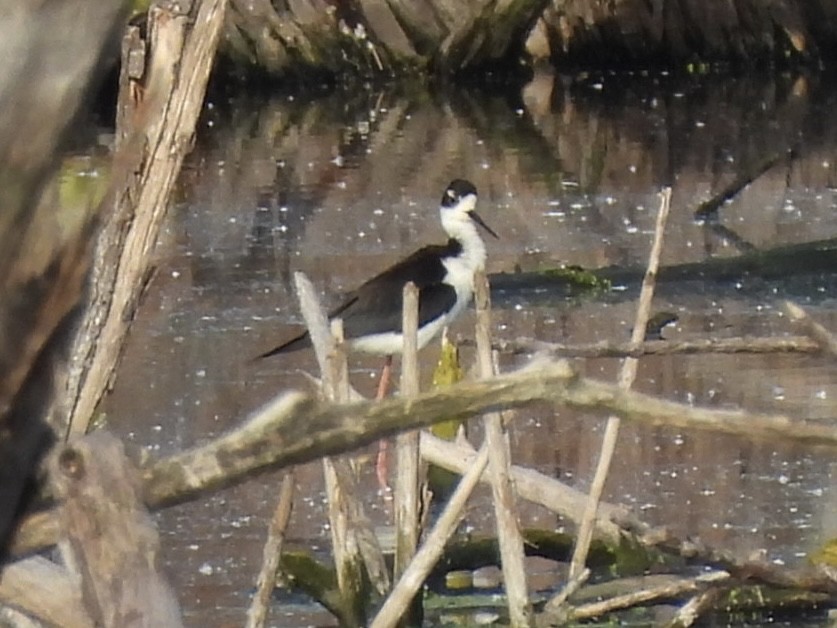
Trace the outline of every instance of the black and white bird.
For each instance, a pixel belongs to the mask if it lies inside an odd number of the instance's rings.
[[[486,248],[477,226],[498,239],[497,235],[476,212],[477,190],[468,180],[456,179],[450,183],[443,193],[440,208],[441,223],[449,238],[447,244],[426,246],[369,280],[348,295],[341,305],[328,314],[330,319],[339,318],[343,319],[344,333],[349,350],[387,356],[389,364],[392,354],[401,354],[403,345],[402,322],[403,286],[412,281],[419,289],[419,314],[418,347],[423,348],[465,310],[473,294],[475,273],[485,268]],[[312,342],[306,332],[260,355],[266,357],[310,347]]]

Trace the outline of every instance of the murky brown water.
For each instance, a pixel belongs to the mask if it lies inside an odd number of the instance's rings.
[[[489,244],[489,271],[500,272],[556,260],[588,267],[644,264],[651,239],[659,185],[674,182],[673,204],[662,261],[667,265],[735,255],[748,246],[764,249],[837,237],[837,93],[811,79],[742,82],[714,78],[676,82],[666,77],[606,77],[573,83],[540,75],[521,92],[323,94],[210,107],[156,251],[158,272],[140,310],[114,390],[105,403],[114,431],[159,456],[210,439],[282,390],[307,385],[300,371],[315,372],[314,357],[305,352],[248,365],[249,358],[288,336],[300,320],[290,285],[293,270],[305,270],[326,296],[350,288],[421,244],[442,239],[436,209],[443,186],[453,177],[470,177],[480,190],[480,213],[503,238]],[[623,426],[606,498],[631,505],[647,520],[743,553],[766,548],[771,559],[791,563],[837,531],[832,457],[798,447],[695,433]],[[275,474],[159,515],[168,565],[191,626],[240,626],[258,568],[267,523],[279,489]],[[694,355],[643,359],[636,388],[694,404],[781,412],[807,419],[837,420],[837,366],[821,358],[788,355],[752,356]],[[680,320],[666,337],[695,338],[792,333],[776,301],[789,296],[803,303],[824,325],[837,330],[836,273],[803,274],[790,267],[786,278],[662,284],[655,307],[679,312]],[[618,290],[603,302],[566,301],[543,294],[512,292],[495,293],[495,333],[499,338],[525,336],[576,343],[628,337],[634,306],[631,296]],[[596,461],[603,418],[537,409],[520,413],[512,431],[514,460],[586,488]],[[294,509],[288,544],[328,553],[320,464],[298,469],[299,496]],[[695,206],[768,157],[793,147],[799,155],[762,176],[720,211],[727,234],[713,232],[691,219]],[[300,598],[284,599],[273,608],[273,626],[331,625],[330,617]],[[352,360],[352,379],[358,388],[371,393],[378,359]],[[361,479],[376,523],[388,521],[368,464]],[[524,525],[555,527],[557,518],[539,507],[522,504]],[[473,530],[490,532],[490,508],[483,492],[468,521]],[[590,376],[614,380],[617,361],[591,360],[582,366]],[[423,351],[424,377],[427,382],[437,349]],[[457,333],[470,335],[471,314],[457,324]],[[503,366],[511,367],[525,359],[506,357]]]

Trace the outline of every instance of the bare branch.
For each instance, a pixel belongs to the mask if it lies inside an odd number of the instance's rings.
[[[517,354],[545,353],[560,357],[609,358],[640,357],[650,355],[690,354],[703,353],[817,353],[823,350],[821,345],[807,336],[763,337],[745,337],[732,338],[709,338],[678,341],[660,340],[645,341],[637,346],[630,342],[620,343],[605,341],[576,345],[569,345],[522,337],[512,340],[494,340],[494,348],[502,352]],[[459,343],[465,345],[472,344],[466,340]]]
[[[142,473],[145,502],[152,508],[185,502],[198,495],[230,486],[256,474],[355,449],[404,430],[430,425],[442,417],[465,418],[488,410],[526,406],[537,401],[548,401],[586,410],[606,412],[647,425],[714,431],[756,440],[772,440],[837,449],[837,429],[827,425],[802,422],[783,415],[756,414],[738,410],[711,410],[664,400],[633,391],[624,391],[612,384],[581,378],[566,363],[535,360],[526,368],[486,380],[464,382],[442,389],[426,392],[410,400],[390,398],[380,402],[365,401],[331,406],[300,392],[284,393],[239,427],[206,444],[150,464]],[[18,553],[55,542],[54,520],[47,513],[28,518],[15,539],[13,551]]]
[[[837,338],[824,327],[811,318],[803,308],[790,301],[784,301],[784,308],[794,322],[801,324],[810,338],[816,342],[819,346],[833,357],[837,357]]]
[[[600,457],[591,484],[589,501],[577,534],[577,542],[570,565],[570,579],[576,576],[583,570],[592,537],[594,521],[599,502],[602,496],[611,461],[614,454],[620,426],[620,417],[614,415],[608,418],[602,441]],[[642,285],[631,340],[632,345],[639,345],[645,336],[662,248],[665,227],[670,207],[671,187],[662,190],[660,207],[657,216],[654,239],[649,256],[648,266]],[[621,390],[629,390],[634,382],[638,366],[638,358],[629,357],[624,360],[619,373],[618,385]]]

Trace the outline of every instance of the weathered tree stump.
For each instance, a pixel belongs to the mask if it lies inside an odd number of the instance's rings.
[[[51,464],[51,480],[61,504],[59,508],[63,540],[66,544],[65,558],[79,575],[85,607],[97,626],[118,628],[146,626],[150,628],[159,626],[174,627],[181,625],[179,606],[173,592],[159,570],[161,563],[159,538],[152,520],[142,503],[138,475],[126,457],[121,443],[114,437],[100,431],[63,448]]]
[[[515,59],[522,53],[526,35],[549,0],[365,0],[331,3],[324,0],[273,1],[267,0],[231,0],[225,31],[225,53],[240,66],[250,67],[275,78],[291,77],[304,80],[313,74],[335,78],[412,73],[431,71],[443,74],[459,72],[472,67],[495,64],[504,59]]]

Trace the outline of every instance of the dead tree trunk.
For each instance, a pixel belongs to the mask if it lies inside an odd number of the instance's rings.
[[[516,58],[522,53],[526,36],[534,21],[546,7],[548,0],[362,0],[332,3],[321,0],[305,0],[298,2],[259,0],[231,0],[225,31],[228,55],[243,68],[254,68],[275,78],[294,77],[303,80],[312,73],[341,77],[432,71],[445,74]]]
[[[88,247],[93,235],[96,210],[91,205],[75,221],[66,220],[59,208],[46,199],[39,203],[45,185],[56,171],[63,143],[109,55],[115,51],[116,36],[125,16],[124,2],[46,0],[35,4],[26,0],[8,0],[0,13],[0,108],[0,254],[0,454],[0,550],[4,545],[22,494],[53,434],[43,418],[52,394],[52,377],[57,358],[65,345],[64,323],[80,297],[88,264]]]
[[[167,209],[170,196],[184,157],[191,149],[195,128],[222,25],[227,0],[200,0],[196,2],[158,2],[150,8],[144,68],[138,32],[129,28],[123,43],[123,74],[120,81],[119,119],[132,128],[116,130],[121,139],[117,159],[130,159],[137,167],[127,169],[129,174],[116,193],[115,206],[103,225],[98,242],[86,313],[75,342],[73,369],[68,373],[66,405],[70,435],[84,434],[102,396],[107,390],[121,354],[122,346],[142,293],[151,275],[150,255]],[[134,75],[144,69],[142,77]]]

